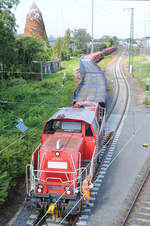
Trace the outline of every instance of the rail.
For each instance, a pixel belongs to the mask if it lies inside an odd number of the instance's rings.
[[[126,224],[133,209],[134,208],[138,198],[141,193],[142,190],[150,174],[150,167],[146,174],[142,182],[140,187],[139,188],[139,189],[136,194],[134,200],[133,200],[131,205],[121,225],[121,226],[125,226],[125,224]]]

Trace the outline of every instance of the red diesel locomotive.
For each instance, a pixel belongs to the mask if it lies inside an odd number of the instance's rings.
[[[27,165],[27,193],[31,200],[36,203],[37,207],[48,209],[51,205],[55,205],[63,217],[73,208],[72,215],[77,213],[79,211],[81,204],[80,200],[83,195],[83,182],[89,174],[92,177],[96,168],[97,161],[105,126],[105,109],[101,107],[99,103],[93,102],[85,101],[83,102],[77,102],[74,106],[62,108],[57,112],[46,122],[42,135],[42,142],[38,148],[33,152],[31,164]]]

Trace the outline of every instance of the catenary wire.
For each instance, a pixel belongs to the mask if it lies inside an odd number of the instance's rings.
[[[7,146],[1,150],[0,149],[0,153],[1,153],[6,150],[11,146],[13,145],[19,140],[26,136],[28,134],[24,135],[15,140]],[[57,90],[57,94],[62,91],[62,87],[58,92]],[[33,127],[35,128],[31,128],[34,129],[38,127]],[[43,102],[45,101],[41,102],[41,105]],[[46,97],[46,99],[47,99],[47,98]]]

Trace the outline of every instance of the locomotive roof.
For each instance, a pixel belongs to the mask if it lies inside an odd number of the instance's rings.
[[[75,120],[84,121],[90,124],[92,124],[93,121],[95,117],[95,112],[90,110],[91,109],[85,108],[78,108],[66,107],[61,109],[52,116],[49,120],[54,119],[68,119]]]

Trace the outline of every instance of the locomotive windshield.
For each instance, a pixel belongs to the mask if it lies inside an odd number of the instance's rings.
[[[82,131],[82,126],[80,121],[62,121],[56,120],[52,120],[48,122],[45,128],[44,134],[52,134],[56,132],[69,132],[74,133],[72,132],[79,133]]]

